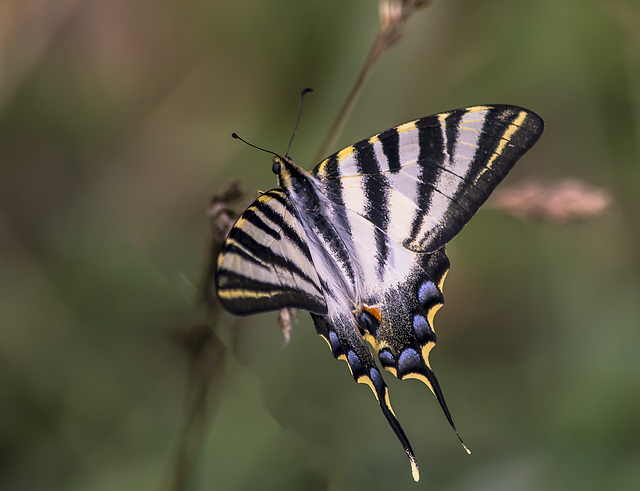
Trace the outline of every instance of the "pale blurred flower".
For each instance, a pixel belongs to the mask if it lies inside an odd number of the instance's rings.
[[[592,187],[577,179],[569,179],[547,184],[535,179],[529,179],[508,188],[497,190],[494,194],[488,205],[494,208],[500,209],[514,216],[525,218],[540,218],[560,222],[585,219],[601,215],[609,208],[612,202],[612,198],[605,190]]]

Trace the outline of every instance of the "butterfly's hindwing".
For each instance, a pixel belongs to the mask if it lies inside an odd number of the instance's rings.
[[[287,307],[299,308],[322,314],[328,312],[323,291],[313,263],[303,228],[291,207],[286,192],[275,189],[261,195],[241,216],[230,232],[219,257],[216,278],[218,296],[226,310],[238,314],[247,314]]]
[[[433,318],[443,303],[442,286],[449,267],[449,262],[444,249],[432,253],[412,253],[416,256],[413,269],[404,282],[382,293],[364,298],[360,310],[346,315],[318,316],[312,315],[318,333],[325,339],[335,358],[344,360],[348,365],[353,377],[357,382],[369,385],[377,399],[384,415],[403,447],[410,461],[414,478],[419,478],[417,463],[410,444],[391,406],[388,390],[364,341],[368,341],[377,353],[382,367],[394,374],[399,379],[415,378],[425,383],[435,395],[448,421],[458,434],[437,379],[429,363],[429,354],[436,341],[436,335],[433,326]]]
[[[443,248],[433,253],[417,253],[415,267],[404,282],[385,292],[380,309],[380,321],[376,332],[370,332],[373,339],[372,344],[377,351],[382,366],[400,379],[415,378],[425,383],[434,394],[451,426],[457,434],[456,428],[446,404],[442,390],[429,362],[429,355],[437,340],[434,325],[434,318],[436,313],[444,303],[442,289],[446,275],[449,269],[449,261]]]
[[[324,338],[336,359],[344,360],[347,364],[355,381],[369,386],[377,400],[384,415],[403,447],[411,465],[412,474],[415,480],[419,480],[419,472],[416,458],[409,441],[404,432],[391,406],[388,389],[366,343],[359,331],[354,318],[350,315],[330,317],[312,314],[317,333]]]

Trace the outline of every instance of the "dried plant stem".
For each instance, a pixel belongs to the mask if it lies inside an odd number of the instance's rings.
[[[316,157],[315,161],[322,159],[333,149],[339,136],[342,132],[355,104],[371,74],[375,65],[384,53],[399,42],[402,37],[404,27],[409,17],[418,9],[429,5],[433,0],[382,0],[379,5],[379,14],[380,20],[376,36],[357,77],[352,87],[340,109]]]
[[[176,446],[177,450],[173,464],[170,486],[171,491],[183,491],[188,489],[190,480],[206,433],[206,429],[211,419],[213,411],[223,392],[226,379],[224,372],[224,362],[226,354],[226,348],[208,324],[192,328],[186,332],[190,338],[187,349],[190,353],[190,358],[187,389],[187,400],[186,417]],[[216,388],[215,392],[210,391],[212,387]]]
[[[351,113],[356,101],[360,95],[364,86],[370,75],[374,66],[381,54],[376,48],[377,42],[372,47],[362,67],[356,80],[339,111],[314,161],[319,161],[327,155],[335,145],[338,138],[342,132],[348,118]]]
[[[228,377],[225,373],[228,350],[218,335],[221,309],[214,292],[215,273],[217,261],[222,245],[229,230],[238,217],[238,213],[234,208],[233,203],[239,201],[244,195],[238,182],[233,182],[212,198],[207,212],[211,225],[206,255],[206,262],[200,287],[198,302],[203,308],[209,320],[207,324],[186,327],[172,331],[174,341],[187,352],[189,364],[187,385],[185,419],[176,446],[175,455],[170,472],[169,485],[170,491],[184,491],[188,489],[190,481],[202,444],[216,407],[223,395]]]

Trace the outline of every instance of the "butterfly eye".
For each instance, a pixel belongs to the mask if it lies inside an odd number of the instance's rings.
[[[272,168],[272,172],[277,175],[280,172],[281,168],[281,162],[278,160],[274,160]]]

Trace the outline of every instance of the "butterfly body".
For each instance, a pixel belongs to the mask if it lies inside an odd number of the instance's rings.
[[[443,302],[442,286],[450,265],[444,247],[465,225],[517,161],[538,139],[543,129],[543,121],[532,112],[513,106],[475,106],[430,116],[400,125],[350,146],[325,159],[309,173],[285,157],[275,157],[273,166],[280,187],[264,193],[245,211],[231,231],[219,257],[216,285],[219,298],[227,310],[240,315],[291,307],[310,311],[317,331],[328,344],[334,357],[346,361],[355,381],[369,386],[410,460],[413,477],[418,480],[418,465],[408,440],[390,404],[389,392],[367,343],[373,347],[382,367],[400,379],[415,378],[425,383],[434,393],[454,431],[455,427],[429,360],[429,353],[437,341],[432,320]]]
[[[354,240],[346,231],[340,222],[331,222],[331,201],[322,193],[321,182],[314,175],[298,166],[289,158],[275,157],[274,166],[280,187],[285,190],[291,210],[303,228],[315,269],[324,273],[318,278],[327,302],[327,313],[353,309],[353,305],[362,289],[361,281],[362,277],[357,271],[357,258],[354,253]]]

